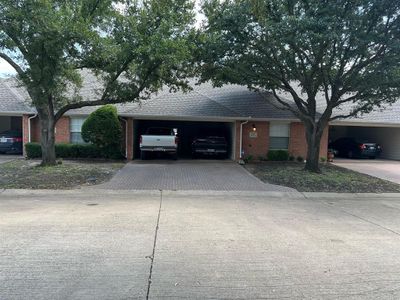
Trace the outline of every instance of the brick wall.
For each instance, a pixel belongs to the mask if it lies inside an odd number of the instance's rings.
[[[304,125],[300,122],[292,122],[290,128],[289,153],[294,156],[301,156],[306,159],[307,153],[307,145],[305,135],[305,129]],[[327,157],[328,143],[328,127],[324,131],[321,141],[320,150],[320,157]]]
[[[265,157],[268,151],[269,143],[269,122],[259,122],[261,121],[254,122],[250,122],[244,125],[243,126],[243,144],[244,158],[245,158],[251,155],[254,159],[258,159],[261,155]],[[240,122],[236,122],[236,159],[238,160],[240,157]],[[253,131],[253,124],[256,128],[256,131]],[[256,134],[256,136],[253,135]]]
[[[134,158],[134,123],[132,118],[128,118],[127,121],[127,159],[129,160],[133,160]]]
[[[62,117],[57,123],[55,133],[56,143],[70,143],[70,117]],[[39,118],[37,117],[31,120],[31,142],[40,142],[40,127]],[[23,133],[24,139],[24,143],[28,142],[28,118],[31,116],[25,115],[23,117],[24,135]]]
[[[56,136],[55,134],[56,139],[56,143],[69,143],[70,141],[70,118],[68,117],[63,117],[61,118],[60,118],[56,125]]]
[[[243,142],[244,158],[250,155],[257,159],[261,156],[265,157],[268,151],[269,143],[269,122],[251,122],[251,121],[243,126]],[[305,136],[305,130],[304,125],[300,122],[293,122],[290,126],[289,153],[294,156],[301,156],[305,158],[307,154],[307,146]],[[326,128],[321,141],[320,152],[320,157],[327,157],[328,141],[328,128]],[[240,122],[236,122],[236,153],[235,158],[237,161],[240,157]],[[253,130],[253,123],[257,129],[257,137],[250,137],[250,134]]]

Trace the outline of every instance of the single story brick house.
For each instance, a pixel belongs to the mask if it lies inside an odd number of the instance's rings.
[[[184,158],[190,151],[190,144],[194,138],[204,135],[225,135],[230,145],[229,157],[233,160],[239,160],[242,152],[244,158],[251,156],[256,159],[266,156],[268,150],[286,149],[291,155],[305,157],[307,149],[304,126],[291,112],[279,109],[269,103],[266,99],[273,100],[273,96],[249,91],[246,86],[226,85],[220,88],[214,88],[209,82],[199,85],[193,85],[193,90],[187,93],[179,92],[175,93],[164,91],[140,103],[116,104],[124,132],[123,149],[128,160],[139,158],[139,137],[149,127],[167,127],[176,128],[180,137],[179,155]],[[17,85],[15,79],[0,79],[0,131],[8,129],[20,129],[23,133],[23,142],[38,142],[40,138],[38,118],[34,108],[29,105],[29,97],[23,88]],[[374,118],[356,119],[349,121],[337,121],[327,128],[321,140],[320,157],[327,157],[329,134],[338,137],[358,130],[370,132],[370,128],[374,128],[376,138],[384,132],[389,136],[387,143],[391,145],[398,145],[395,153],[390,153],[387,158],[400,159],[400,107],[395,107],[399,110],[394,121],[389,124],[386,120],[379,119],[387,113],[378,112],[374,114]],[[81,109],[68,111],[56,126],[56,143],[81,143],[81,127],[86,117],[98,107],[86,107]],[[96,91],[101,88],[96,80],[86,77],[81,93],[85,100],[95,98]],[[384,150],[386,141],[382,143]]]

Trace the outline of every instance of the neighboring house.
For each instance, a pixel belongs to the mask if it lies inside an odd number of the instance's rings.
[[[239,160],[241,151],[244,158],[251,156],[256,159],[260,157],[265,157],[268,151],[278,149],[288,150],[291,155],[305,157],[307,149],[304,126],[292,113],[277,108],[264,99],[274,100],[271,94],[261,94],[248,90],[245,86],[227,85],[220,88],[215,88],[209,83],[199,85],[194,85],[193,90],[187,93],[180,92],[174,93],[162,92],[141,103],[131,103],[116,105],[124,131],[124,139],[123,144],[126,151],[126,157],[130,159],[139,158],[139,137],[148,127],[159,126],[177,128],[180,139],[180,152],[183,156],[190,153],[190,144],[194,138],[204,135],[224,135],[230,143],[230,159]],[[0,80],[0,124],[11,124],[11,119],[22,128],[24,143],[39,141],[40,135],[38,119],[35,114],[35,109],[29,105],[29,99],[23,88],[17,87],[14,79]],[[85,118],[98,107],[86,107],[81,109],[68,111],[56,125],[56,143],[81,143],[81,127]],[[384,126],[386,122],[379,123],[370,119],[362,121],[358,119],[355,124],[337,121],[331,127],[331,135],[337,135],[351,133],[356,123],[358,129],[373,127],[379,132],[386,130]],[[101,86],[91,78],[85,78],[81,96],[87,99],[95,99],[96,92]],[[328,128],[321,142],[321,157],[326,157],[328,145]],[[387,130],[395,129],[396,133],[400,142],[400,119]],[[389,158],[400,159],[399,146],[396,154],[390,154]],[[386,141],[381,143],[385,149]]]

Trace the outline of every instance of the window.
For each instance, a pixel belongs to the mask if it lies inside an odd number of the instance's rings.
[[[270,126],[270,132],[269,149],[274,150],[287,150],[289,145],[289,140],[290,124],[271,123]]]
[[[85,143],[82,138],[81,133],[81,129],[84,122],[86,118],[71,118],[70,123],[70,142],[76,144],[81,144]]]

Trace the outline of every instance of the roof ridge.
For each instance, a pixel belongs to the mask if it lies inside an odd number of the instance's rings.
[[[204,97],[205,97],[215,103],[221,107],[222,107],[232,112],[238,116],[239,117],[240,117],[240,113],[237,111],[222,104],[216,100],[209,96],[202,93],[198,91],[193,89],[194,92]]]

